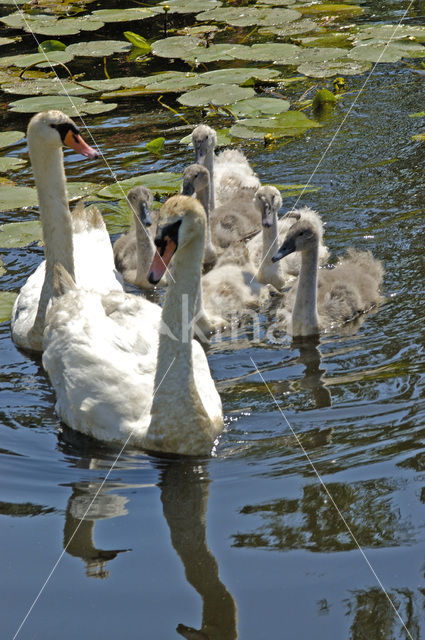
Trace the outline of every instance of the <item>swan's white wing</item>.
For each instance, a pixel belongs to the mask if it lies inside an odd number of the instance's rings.
[[[21,289],[19,294],[15,301],[12,311],[11,318],[11,325],[12,337],[15,343],[19,346],[28,349],[32,349],[33,347],[29,339],[29,332],[33,326],[38,306],[40,295],[44,280],[45,274],[45,261],[43,261],[32,275],[27,280]]]
[[[133,431],[133,437],[129,444],[140,445],[149,424],[157,357],[158,337],[159,307],[143,299],[116,293],[104,296],[79,290],[74,290],[54,301],[48,313],[44,338],[43,365],[48,373],[57,396],[56,410],[61,419],[72,428],[103,441],[124,443]]]

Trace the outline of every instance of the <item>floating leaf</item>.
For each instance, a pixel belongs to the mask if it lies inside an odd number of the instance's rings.
[[[409,117],[413,118],[420,117],[425,117],[425,111],[421,111],[423,112],[418,112],[410,114],[409,113]]]
[[[244,68],[221,69],[202,73],[197,76],[200,83],[203,84],[229,83],[234,84],[241,84],[252,78],[266,82],[281,75],[278,70],[269,69],[251,68],[248,67]]]
[[[196,74],[187,73],[157,82],[149,83],[146,88],[146,91],[151,93],[156,92],[181,92],[202,85]]]
[[[5,37],[0,37],[0,46],[5,46],[11,44],[12,44],[17,40],[15,39]]]
[[[348,57],[358,61],[377,62],[395,62],[399,60],[403,57],[412,58],[421,57],[425,57],[425,48],[420,44],[410,41],[399,40],[385,44],[380,42],[376,44],[360,44],[356,46],[348,53]]]
[[[157,56],[168,58],[180,58],[188,51],[198,47],[201,43],[201,39],[191,36],[174,36],[155,41],[152,45],[152,53]]]
[[[165,139],[164,137],[158,137],[149,142],[145,145],[148,150],[156,154],[160,154],[163,150]]]
[[[88,102],[83,98],[77,96],[73,97],[71,102],[69,98],[65,96],[38,96],[19,100],[9,103],[10,109],[15,112],[26,113],[35,113],[41,111],[52,109],[57,109],[62,111],[72,117],[76,117],[80,115],[91,114],[96,114],[106,112],[114,109],[117,105],[116,103],[106,104],[98,101],[92,102]]]
[[[199,11],[205,11],[213,9],[221,4],[216,0],[197,0],[196,4],[191,0],[165,0],[158,5],[158,9],[161,9],[163,12],[164,5],[169,7],[169,13],[195,13]]]
[[[13,305],[17,296],[17,293],[8,291],[0,291],[0,322],[6,322],[10,320]]]
[[[322,48],[337,47],[352,47],[352,36],[348,33],[332,32],[305,37],[298,40],[303,47],[318,47]]]
[[[31,220],[22,222],[10,223],[4,224],[0,226],[0,248],[19,248],[24,247],[33,242],[42,240],[42,227],[39,220]]]
[[[259,61],[273,61],[282,64],[291,64],[295,57],[302,51],[300,47],[292,44],[282,43],[267,43],[263,44],[255,44],[251,46],[239,47],[235,47],[231,55],[233,54],[235,58],[246,60]]]
[[[3,275],[6,271],[4,263],[0,258],[0,275]]]
[[[96,18],[89,15],[80,17],[59,19],[55,16],[43,14],[26,14],[21,12],[17,12],[1,18],[0,21],[11,27],[24,29],[27,32],[54,36],[65,35],[75,35],[83,31],[90,31],[99,29],[104,26],[104,22]]]
[[[421,133],[412,136],[412,140],[419,141],[425,141],[425,133]]]
[[[131,48],[130,44],[122,41],[112,40],[96,40],[98,41],[85,42],[81,42],[67,46],[66,52],[70,53],[73,57],[77,56],[84,57],[104,57],[112,55],[116,53],[126,52],[130,50]]]
[[[20,168],[26,164],[26,160],[14,157],[7,156],[3,157],[0,157],[0,173],[7,173],[11,170],[14,170]]]
[[[85,197],[89,196],[97,192],[99,185],[90,182],[82,181],[75,181],[71,182],[67,181],[67,189],[69,201],[71,201]]]
[[[368,24],[359,26],[354,36],[354,40],[355,44],[364,41],[365,45],[369,39],[375,42],[388,42],[398,40],[414,38],[416,41],[421,42],[425,41],[425,27],[417,25],[385,24],[366,25]]]
[[[61,51],[66,49],[66,45],[59,41],[55,40],[46,40],[39,44],[38,49],[39,52]]]
[[[11,81],[2,84],[1,89],[7,93],[18,95],[89,95],[95,93],[95,90],[73,82],[67,79],[60,79],[56,76],[51,78],[43,78],[32,80],[26,80],[18,77]]]
[[[297,20],[286,25],[274,26],[270,25],[266,27],[262,27],[258,30],[261,35],[271,35],[279,37],[285,37],[299,34],[308,33],[318,28],[318,24],[309,18],[302,18],[304,19]]]
[[[146,174],[137,176],[117,182],[100,190],[97,195],[101,197],[115,199],[120,199],[132,188],[136,186],[143,185],[151,189],[154,194],[161,196],[168,196],[177,192],[181,187],[182,174],[167,172],[155,172],[157,173]]]
[[[29,187],[25,187],[0,185],[0,211],[9,211],[26,207],[35,206],[38,202],[36,189]]]
[[[259,97],[253,97],[253,98],[242,100],[232,105],[231,110],[234,115],[239,116],[252,118],[267,115],[275,115],[287,111],[290,107],[289,101],[277,98]]]
[[[125,31],[123,35],[124,35],[127,40],[137,49],[146,54],[151,52],[151,47],[147,40],[143,37],[139,35],[129,31]]]
[[[234,26],[244,27],[253,25],[262,26],[270,25],[274,26],[285,25],[302,17],[298,11],[291,9],[287,9],[263,7],[221,7],[213,10],[197,14],[196,19],[202,21],[219,21]]]
[[[297,67],[298,72],[310,77],[319,78],[326,78],[339,75],[357,75],[365,72],[370,69],[371,65],[368,63],[363,63],[355,61],[340,60],[333,60],[316,63],[312,62],[307,62],[302,64]]]
[[[0,67],[7,67],[14,66],[20,68],[24,68],[28,66],[37,64],[41,67],[49,66],[53,66],[60,63],[65,64],[71,61],[73,57],[68,51],[53,51],[48,53],[41,53],[17,55],[0,58]]]
[[[328,16],[335,16],[342,15],[345,17],[349,17],[359,15],[363,12],[363,8],[357,5],[351,4],[328,3],[326,4],[312,3],[312,4],[301,6],[297,6],[297,9],[303,14],[320,14]]]
[[[324,105],[330,105],[328,104],[334,105],[337,100],[336,96],[330,91],[327,89],[321,89],[316,92],[312,104],[313,109],[320,109]]]
[[[163,10],[157,7],[135,7],[137,8],[117,9],[102,9],[93,11],[91,15],[94,19],[99,20],[105,23],[111,23],[128,21],[143,20],[154,16]]]
[[[178,98],[178,102],[186,106],[190,106],[195,107],[210,104],[217,106],[233,104],[236,101],[251,97],[256,94],[252,88],[242,88],[237,85],[227,84],[216,84],[201,88],[184,94]]]
[[[309,128],[322,126],[320,124],[308,118],[304,113],[295,111],[288,111],[275,117],[264,119],[260,118],[240,120],[233,125],[230,129],[230,133],[232,136],[251,139],[262,138],[267,134],[270,134],[276,138],[287,136],[295,136],[303,133]]]
[[[18,131],[5,131],[0,133],[0,148],[5,148],[14,145],[25,137],[25,133]]]

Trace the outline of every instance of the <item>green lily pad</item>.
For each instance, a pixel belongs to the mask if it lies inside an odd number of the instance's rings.
[[[57,109],[62,111],[72,117],[76,117],[80,115],[93,114],[98,114],[113,110],[118,105],[115,103],[106,104],[98,101],[92,102],[88,102],[83,98],[76,96],[72,98],[72,104],[68,97],[55,95],[57,96],[37,96],[19,100],[9,103],[9,106],[12,111],[22,113],[34,113],[50,109]]]
[[[222,44],[210,45],[209,47],[201,46],[184,51],[182,51],[180,57],[185,61],[199,64],[204,63],[204,64],[221,61],[230,61],[239,58],[238,53],[242,52],[250,48],[243,45],[235,45],[230,43],[228,44]]]
[[[181,184],[182,174],[169,172],[155,172],[157,173],[146,174],[137,176],[114,183],[98,191],[97,195],[101,197],[115,199],[120,199],[127,194],[128,190],[136,186],[143,185],[149,188],[155,195],[162,196],[169,196],[179,191]]]
[[[18,131],[5,131],[0,133],[0,148],[5,148],[14,145],[25,137],[25,133]]]
[[[109,90],[115,90],[121,88],[133,87],[143,85],[144,83],[144,79],[136,76],[130,76],[126,77],[120,77],[107,79],[97,80],[90,80],[84,81],[84,85],[90,87],[94,90],[101,92]]]
[[[42,52],[61,51],[66,49],[66,45],[63,43],[59,41],[55,40],[46,40],[39,44],[38,49],[39,52]]]
[[[152,53],[157,56],[168,58],[180,58],[189,50],[197,48],[201,43],[201,39],[191,36],[173,36],[155,41],[152,45]]]
[[[187,73],[160,81],[147,84],[146,92],[154,93],[155,92],[182,92],[195,87],[198,87],[203,84],[199,81],[197,74]]]
[[[198,79],[201,84],[213,84],[220,83],[241,84],[246,82],[252,78],[266,82],[281,75],[279,71],[271,69],[251,68],[247,67],[245,68],[219,69],[198,74]]]
[[[17,296],[17,293],[8,291],[2,291],[0,294],[0,322],[6,322],[10,320],[12,310],[15,300]]]
[[[232,105],[231,110],[233,114],[239,117],[243,117],[254,118],[259,116],[272,115],[276,115],[286,111],[290,108],[290,103],[289,101],[277,98],[259,97],[254,97],[248,99],[242,100]]]
[[[0,248],[22,248],[35,241],[41,241],[43,237],[42,234],[42,227],[39,220],[31,220],[22,222],[10,223],[4,224],[0,226]]]
[[[237,137],[251,139],[262,139],[265,135],[270,134],[276,138],[300,135],[310,128],[322,126],[320,124],[308,118],[304,113],[296,111],[288,111],[275,117],[265,119],[259,118],[241,120],[235,123],[230,129],[230,135]]]
[[[352,4],[328,3],[325,4],[313,3],[312,4],[301,6],[297,5],[297,10],[304,14],[308,15],[313,14],[331,16],[339,16],[350,17],[359,15],[363,12],[363,8],[360,6]]]
[[[292,62],[303,50],[296,45],[284,43],[266,43],[264,44],[255,44],[251,46],[240,47],[234,48],[233,55],[239,59],[257,61],[262,61],[266,62],[271,61],[281,64],[292,64]]]
[[[89,95],[95,93],[97,90],[84,87],[67,79],[58,79],[57,77],[26,80],[18,77],[11,81],[2,83],[1,88],[7,93],[18,95],[81,95]]]
[[[421,133],[412,136],[412,140],[419,141],[425,141],[425,133]]]
[[[69,53],[74,57],[106,57],[118,53],[126,52],[131,49],[131,45],[127,42],[112,40],[96,40],[98,41],[85,42],[81,42],[74,44],[68,46],[66,50]]]
[[[136,49],[143,53],[147,54],[151,52],[151,47],[147,40],[143,37],[135,33],[129,31],[125,31],[123,35]]]
[[[38,202],[36,189],[29,187],[0,185],[0,211],[9,211],[27,207],[36,206]]]
[[[25,165],[27,161],[23,159],[18,158],[9,156],[0,157],[0,173],[7,173],[11,170],[14,170],[20,168]]]
[[[71,182],[67,181],[67,189],[69,201],[73,201],[93,194],[97,192],[99,185],[90,182],[82,181],[75,181]]]
[[[352,46],[352,37],[349,33],[343,32],[331,32],[327,33],[305,37],[298,40],[303,47],[317,47],[321,48],[338,47],[342,48],[344,47],[348,48]]]
[[[409,117],[414,118],[421,117],[425,117],[425,111],[421,111],[423,112],[417,112],[410,114],[409,113]]]
[[[1,259],[0,257],[0,275],[3,275],[6,271],[6,269],[4,263]]]
[[[65,64],[71,61],[73,57],[71,54],[66,51],[54,51],[47,53],[41,53],[17,55],[0,58],[0,67],[7,67],[14,66],[20,68],[24,68],[28,66],[37,64],[41,67],[49,66],[53,66],[60,63]]]
[[[216,84],[201,88],[184,94],[178,98],[178,102],[186,106],[196,107],[212,104],[216,106],[228,105],[243,99],[252,97],[256,92],[250,88],[242,88],[237,85],[227,84]]]
[[[105,23],[109,23],[142,20],[152,17],[161,12],[162,9],[155,7],[134,7],[136,8],[118,9],[102,9],[93,11],[91,15],[94,19],[99,20]]]
[[[350,61],[346,59],[341,61],[337,60],[325,61],[316,63],[314,62],[305,62],[297,67],[298,72],[310,77],[319,78],[326,78],[341,75],[356,75],[361,74],[367,71],[371,68],[371,64],[357,61]]]
[[[422,42],[425,41],[425,27],[417,25],[405,25],[383,24],[369,25],[360,25],[357,29],[354,38],[355,44],[362,42],[366,44],[368,40],[385,42],[407,39],[414,39],[418,42]]]
[[[356,46],[348,53],[348,57],[358,61],[377,62],[395,62],[404,57],[408,58],[425,57],[425,49],[421,44],[411,41],[398,40],[385,44],[380,42],[372,44],[360,44]]]
[[[165,0],[159,4],[157,8],[163,12],[164,5],[169,7],[169,13],[179,13],[183,14],[190,13],[195,13],[199,11],[206,11],[215,8],[221,4],[216,0],[197,0],[195,4],[192,0]]]
[[[224,22],[229,25],[242,27],[255,25],[262,26],[272,25],[273,26],[285,25],[298,19],[301,18],[301,14],[296,10],[284,8],[256,7],[221,7],[206,12],[198,13],[196,17],[198,21],[215,21]]]
[[[309,18],[302,18],[302,19],[291,22],[286,25],[274,26],[270,25],[259,29],[259,33],[262,35],[273,35],[279,37],[284,37],[307,33],[312,31],[318,29],[318,24]]]
[[[0,46],[5,46],[11,44],[13,44],[15,41],[16,40],[12,38],[2,37],[0,39]]]
[[[55,16],[43,14],[26,14],[17,12],[1,18],[0,21],[11,27],[24,29],[26,32],[53,36],[66,35],[75,35],[83,31],[91,31],[99,29],[104,26],[104,22],[96,18],[89,15],[80,17],[59,19]]]
[[[145,145],[146,149],[147,149],[153,153],[157,154],[161,154],[163,150],[165,139],[164,137],[158,137],[149,142]]]

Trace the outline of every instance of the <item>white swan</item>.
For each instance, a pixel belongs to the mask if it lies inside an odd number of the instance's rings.
[[[106,295],[78,289],[61,265],[57,268],[56,295],[46,316],[43,362],[57,395],[56,410],[63,421],[72,428],[103,441],[130,445],[148,450],[191,455],[209,454],[223,426],[221,401],[211,376],[205,354],[198,342],[192,340],[194,310],[199,287],[205,238],[206,217],[202,207],[195,199],[180,195],[169,199],[160,210],[156,242],[158,249],[148,278],[152,285],[159,281],[174,253],[173,281],[169,284],[163,310],[145,299],[120,292]]]
[[[195,163],[203,165],[208,169],[210,176],[210,197],[209,202],[210,210],[213,211],[215,207],[225,203],[243,190],[253,195],[260,185],[259,179],[250,166],[248,161],[244,154],[237,150],[225,150],[216,157],[214,150],[217,144],[216,132],[211,127],[201,124],[192,131],[192,141],[195,151]]]
[[[147,273],[155,253],[155,247],[150,230],[153,224],[151,213],[153,198],[151,191],[144,186],[138,186],[131,189],[127,194],[127,201],[133,213],[133,224],[128,232],[120,236],[115,242],[113,247],[114,257],[116,267],[126,281],[135,285],[142,289],[150,290],[155,287],[147,280]],[[157,284],[163,287],[166,283],[166,276]]]
[[[98,158],[98,153],[84,142],[72,120],[60,111],[48,111],[34,115],[29,124],[27,134],[28,147],[38,195],[40,215],[45,246],[45,259],[22,287],[13,307],[11,321],[12,338],[17,345],[25,349],[36,351],[42,350],[42,339],[46,309],[53,292],[53,269],[56,262],[60,262],[75,279],[78,285],[105,291],[123,288],[113,267],[112,252],[109,236],[100,214],[94,210],[86,211],[81,207],[77,207],[72,218],[69,210],[63,161],[62,144],[67,145],[88,158]]]
[[[383,278],[384,270],[381,262],[373,257],[369,251],[360,252],[353,249],[347,250],[347,257],[339,260],[334,269],[319,269],[319,249],[322,233],[321,225],[314,220],[306,220],[302,218],[289,229],[284,243],[271,260],[276,261],[294,252],[301,252],[301,269],[298,281],[284,297],[282,307],[277,314],[277,321],[286,325],[288,332],[294,336],[303,336],[314,335],[347,322],[383,301],[379,291]]]

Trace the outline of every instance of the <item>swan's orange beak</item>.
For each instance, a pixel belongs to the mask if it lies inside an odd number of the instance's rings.
[[[157,284],[161,279],[177,248],[177,243],[168,236],[164,236],[165,246],[163,252],[158,246],[151,265],[148,272],[148,281],[152,284]]]
[[[70,129],[69,129],[65,136],[63,140],[64,144],[71,148],[77,152],[90,159],[94,159],[99,157],[99,153],[85,142],[79,133],[76,133]]]

